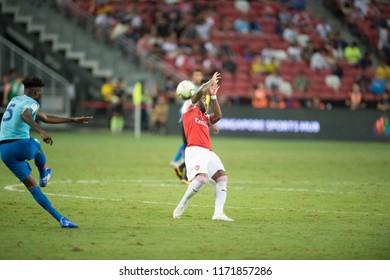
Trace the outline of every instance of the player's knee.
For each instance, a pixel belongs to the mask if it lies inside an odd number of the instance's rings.
[[[207,175],[199,174],[195,176],[196,180],[203,184],[209,183],[207,182],[209,181]]]
[[[218,182],[227,182],[228,178],[227,175],[223,175],[217,178],[216,179],[215,181]]]

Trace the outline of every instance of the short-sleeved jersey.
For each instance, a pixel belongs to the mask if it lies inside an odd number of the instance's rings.
[[[193,104],[191,100],[187,100],[184,104],[182,108],[182,115],[183,125],[187,142],[187,147],[193,146],[197,146],[212,150],[211,142],[210,138],[209,129],[210,122],[209,117],[210,116],[203,113]]]
[[[21,139],[25,139],[30,138],[30,127],[21,117],[22,112],[27,109],[31,111],[32,117],[35,120],[38,111],[40,107],[40,104],[32,98],[28,96],[24,95],[25,96],[18,96],[13,98],[9,103],[4,114],[1,122],[0,135],[0,141],[7,140]]]

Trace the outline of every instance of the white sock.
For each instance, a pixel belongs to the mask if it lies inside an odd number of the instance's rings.
[[[215,188],[215,209],[214,213],[220,214],[218,213],[224,213],[224,205],[226,201],[227,193],[227,181],[220,181],[216,183]]]
[[[186,192],[183,197],[181,201],[180,202],[181,205],[185,205],[191,197],[192,197],[199,191],[203,184],[204,183],[200,182],[196,179],[194,179],[189,185]]]

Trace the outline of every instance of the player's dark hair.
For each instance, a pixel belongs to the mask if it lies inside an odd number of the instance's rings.
[[[34,76],[28,76],[24,78],[22,82],[26,90],[28,88],[33,88],[42,87],[44,86],[44,82],[41,78]]]

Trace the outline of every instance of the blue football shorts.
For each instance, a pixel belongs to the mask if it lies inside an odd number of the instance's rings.
[[[28,139],[22,139],[4,143],[0,144],[0,151],[2,160],[4,163],[22,183],[31,173],[31,167],[27,161],[35,158],[37,154],[40,149],[40,141],[32,137]]]

